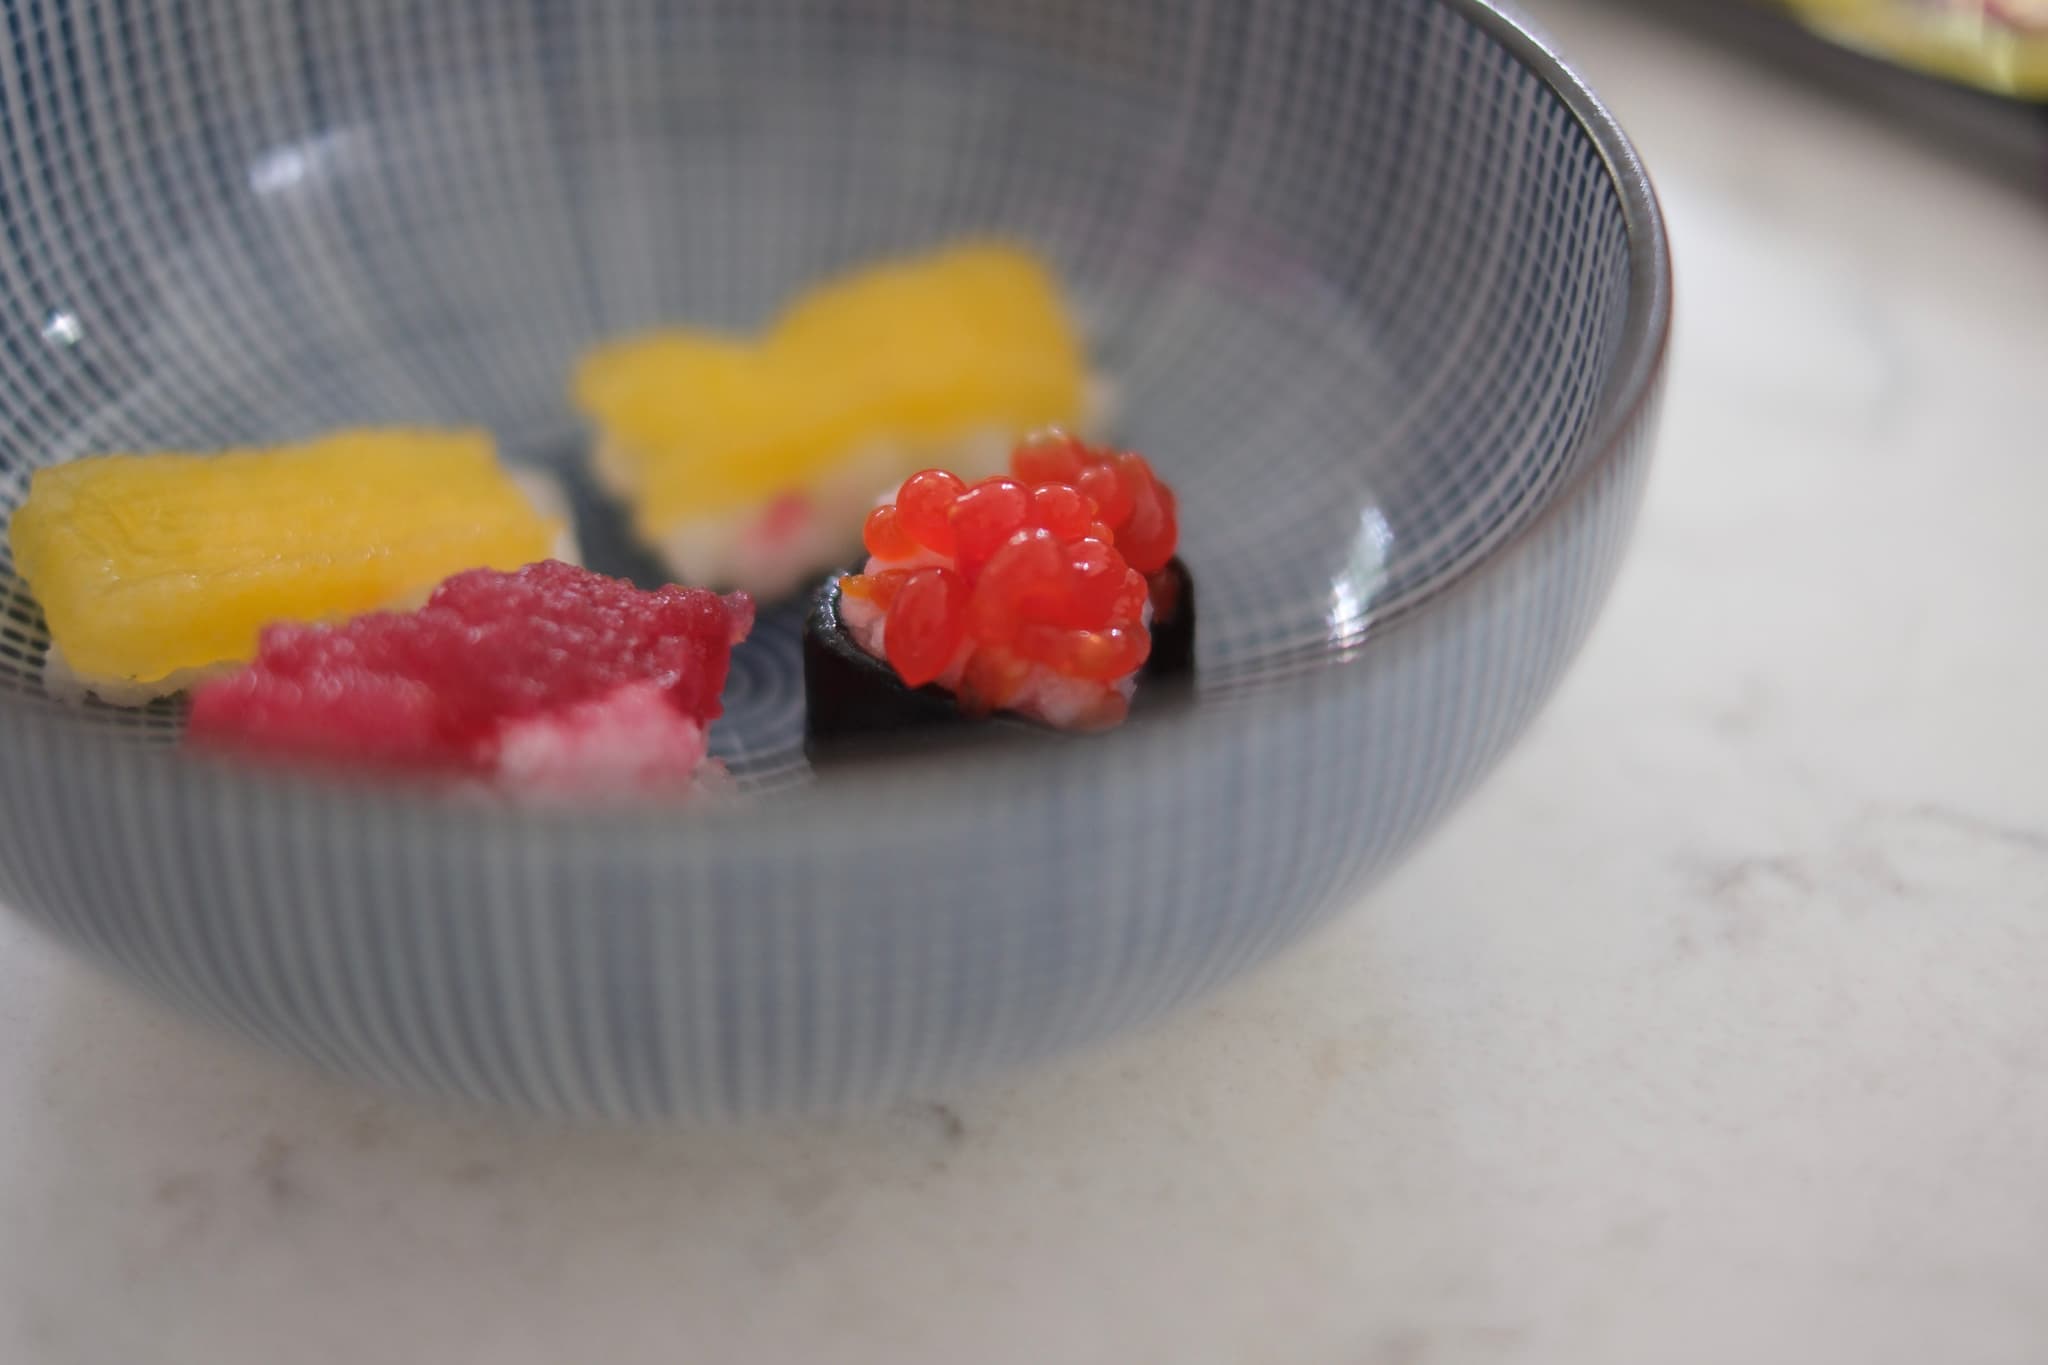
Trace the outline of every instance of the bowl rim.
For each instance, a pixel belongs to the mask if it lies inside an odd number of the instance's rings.
[[[1671,341],[1671,257],[1662,211],[1643,162],[1618,120],[1556,48],[1492,0],[1432,0],[1496,42],[1555,96],[1595,149],[1619,197],[1630,260],[1629,297],[1615,359],[1606,372],[1591,420],[1579,437],[1577,464],[1528,517],[1449,572],[1433,577],[1387,608],[1342,656],[1376,651],[1451,600],[1482,591],[1532,544],[1552,532],[1620,460],[1656,392]],[[407,783],[243,765],[185,753],[177,746],[144,745],[0,696],[0,719],[35,729],[44,760],[95,760],[118,781],[158,786],[160,798],[229,797],[221,806],[261,808],[266,801],[343,812],[369,809],[512,841],[554,832],[640,839],[657,830],[672,851],[685,844],[709,856],[761,845],[735,823],[784,827],[784,819],[760,820],[755,801],[710,802],[679,824],[673,802],[657,801],[597,807],[450,800],[439,790]],[[952,780],[934,780],[933,765],[916,761],[878,778],[916,774],[912,782],[890,781],[888,798],[855,804],[853,823],[882,828],[961,816],[963,792],[987,786],[989,774],[956,764]],[[1020,779],[1011,796],[1024,797],[1044,774],[1028,755],[1004,763],[1004,777]],[[812,783],[770,797],[780,807],[791,798],[816,798],[822,784]],[[800,830],[814,810],[790,810],[788,825]],[[862,808],[889,817],[878,822],[859,815]],[[1113,751],[1123,747],[1113,742],[1091,746]]]
[[[1593,417],[1578,443],[1588,453],[1536,511],[1502,537],[1449,572],[1427,580],[1409,596],[1373,618],[1372,633],[1378,637],[1412,619],[1428,605],[1490,579],[1526,545],[1548,533],[1621,456],[1629,436],[1655,394],[1668,355],[1672,318],[1672,269],[1668,237],[1659,200],[1642,159],[1617,118],[1570,63],[1549,42],[1491,0],[1435,0],[1494,39],[1556,95],[1592,143],[1619,194],[1630,259],[1629,299],[1615,362],[1603,384]]]

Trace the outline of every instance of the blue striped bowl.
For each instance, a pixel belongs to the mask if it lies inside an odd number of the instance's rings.
[[[108,448],[224,446],[373,421],[488,422],[517,457],[574,469],[580,438],[561,402],[564,369],[594,338],[676,317],[748,325],[797,284],[867,256],[995,229],[1036,242],[1068,273],[1122,400],[1122,432],[1175,479],[1203,605],[1197,701],[1097,741],[814,777],[801,760],[793,613],[770,614],[739,658],[718,742],[741,791],[711,810],[538,811],[198,764],[176,751],[177,709],[70,708],[43,695],[41,617],[0,559],[0,896],[85,955],[164,998],[344,1074],[414,1091],[573,1115],[658,1119],[831,1109],[966,1082],[1140,1022],[1245,968],[1344,904],[1455,803],[1526,725],[1582,639],[1611,580],[1639,498],[1668,317],[1668,262],[1653,196],[1629,144],[1590,94],[1542,45],[1477,0],[932,3],[928,0],[640,0],[152,6],[49,0],[11,11],[0,55],[0,518],[38,465]],[[588,531],[600,560],[627,561],[595,508]]]

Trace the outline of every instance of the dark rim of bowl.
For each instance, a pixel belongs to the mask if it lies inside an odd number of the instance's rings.
[[[1631,262],[1630,295],[1619,355],[1603,384],[1596,415],[1579,444],[1591,453],[1526,519],[1460,567],[1422,586],[1370,623],[1371,638],[1383,642],[1430,607],[1477,588],[1555,526],[1616,461],[1655,392],[1668,347],[1671,318],[1671,266],[1665,230],[1653,187],[1635,150],[1616,119],[1573,69],[1546,43],[1486,0],[1435,0],[1497,42],[1554,93],[1597,149],[1621,200]],[[622,834],[649,830],[693,843],[692,826],[712,838],[733,819],[753,820],[753,802],[712,803],[681,827],[669,802],[602,807],[454,802],[412,783],[383,784],[356,778],[192,759],[175,748],[142,748],[86,726],[54,722],[45,713],[37,725],[75,759],[104,758],[122,775],[193,796],[187,784],[231,790],[247,798],[339,803],[341,808],[402,808],[438,826],[478,819],[512,833],[540,822],[554,828],[599,828]],[[898,785],[891,799],[915,801],[924,815],[942,816],[961,792],[954,783],[924,781],[907,790]],[[1024,754],[1005,767],[1013,782],[1032,766]],[[969,768],[962,781],[970,787],[987,782],[987,775]]]

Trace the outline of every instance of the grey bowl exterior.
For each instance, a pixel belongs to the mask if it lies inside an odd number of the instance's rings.
[[[653,1120],[833,1109],[964,1084],[1145,1020],[1247,967],[1347,903],[1466,793],[1530,721],[1583,639],[1613,578],[1640,498],[1668,328],[1670,270],[1654,196],[1630,146],[1594,97],[1538,42],[1477,0],[934,5],[908,0],[318,7],[117,7],[78,0],[32,11],[0,54],[0,285],[11,321],[0,327],[0,516],[18,504],[33,467],[90,450],[257,440],[367,420],[487,420],[521,454],[562,448],[561,368],[591,337],[671,316],[754,319],[785,285],[865,253],[965,229],[1008,227],[1044,245],[1080,285],[1125,394],[1131,434],[1184,488],[1186,552],[1205,593],[1199,701],[1094,743],[982,762],[912,762],[814,780],[792,754],[794,646],[769,639],[738,668],[724,745],[744,792],[718,809],[539,810],[254,772],[180,755],[175,709],[64,708],[41,693],[44,627],[28,593],[0,559],[0,896],[92,959],[179,1005],[341,1073],[420,1093],[570,1115]]]

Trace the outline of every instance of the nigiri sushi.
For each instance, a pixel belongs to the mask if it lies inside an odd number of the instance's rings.
[[[331,625],[284,624],[268,627],[252,663],[197,688],[185,738],[193,746],[256,756],[478,779],[509,789],[552,795],[603,796],[688,786],[705,773],[708,727],[719,715],[731,648],[749,633],[754,613],[751,599],[674,586],[652,590],[551,560],[513,571],[471,570],[447,579],[414,613],[372,613]]]
[[[805,629],[807,745],[815,759],[885,741],[906,730],[943,730],[1000,713],[1060,731],[1112,728],[1126,717],[1143,675],[1158,679],[1187,674],[1193,667],[1194,592],[1191,579],[1177,557],[1177,501],[1143,458],[1054,434],[1018,446],[1010,472],[970,484],[946,470],[920,470],[868,516],[862,534],[869,556],[860,572],[835,576],[820,593]]]
[[[567,525],[546,481],[522,483],[498,464],[490,437],[479,430],[390,429],[347,430],[297,445],[216,453],[108,454],[37,470],[9,531],[15,565],[43,610],[52,639],[44,679],[53,694],[89,692],[115,704],[137,704],[177,691],[254,653],[260,628],[277,621],[317,621],[388,606],[415,605],[447,575],[471,567],[511,568],[551,556],[575,557]]]
[[[1084,348],[1050,268],[1028,251],[998,243],[968,243],[863,269],[826,282],[795,301],[757,338],[673,328],[597,347],[575,371],[573,399],[595,429],[593,467],[600,482],[629,508],[637,536],[682,580],[745,589],[764,599],[784,596],[855,552],[862,517],[877,493],[926,465],[943,465],[967,476],[996,471],[1019,436],[1046,425],[1084,431],[1099,413],[1102,388],[1089,374]]]

